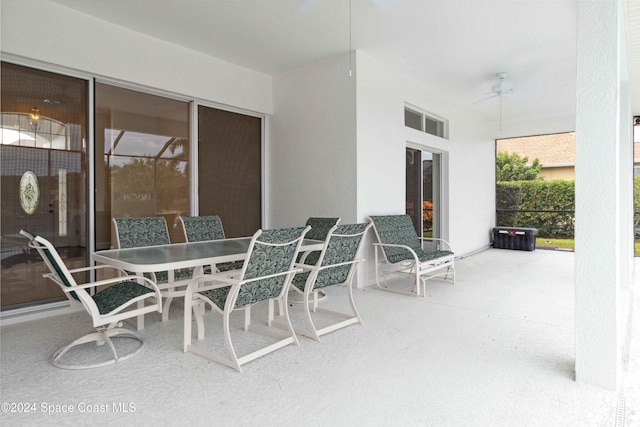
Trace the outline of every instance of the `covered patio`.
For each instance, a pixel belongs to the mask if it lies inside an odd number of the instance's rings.
[[[405,2],[407,7],[383,15],[372,1],[354,1],[306,15],[297,11],[301,1],[191,2],[199,8],[149,7],[146,1],[124,1],[114,8],[99,0],[2,0],[2,63],[76,81],[85,93],[81,123],[86,133],[75,132],[78,176],[76,222],[55,221],[55,200],[42,204],[38,218],[62,236],[76,236],[68,246],[85,248],[87,256],[110,243],[92,226],[111,221],[109,192],[93,154],[101,158],[113,114],[91,108],[101,85],[180,102],[191,119],[199,119],[200,109],[219,108],[259,120],[260,185],[256,201],[261,228],[297,226],[310,216],[340,216],[343,223],[359,222],[370,216],[406,212],[407,150],[426,151],[439,157],[441,236],[451,242],[459,259],[456,285],[433,280],[424,299],[373,290],[372,237],[367,238],[363,255],[369,261],[358,270],[356,301],[366,324],[329,334],[319,343],[306,339],[247,365],[242,374],[182,351],[182,310],[176,309],[166,323],[150,315],[141,334],[147,343],[146,351],[121,365],[81,372],[60,371],[48,363],[54,351],[91,329],[84,313],[59,310],[21,316],[2,310],[1,382],[3,425],[121,424],[334,425],[639,425],[638,301],[633,329],[628,316],[633,286],[633,187],[631,119],[639,114],[637,61],[639,1],[569,2]],[[495,219],[495,142],[496,138],[575,131],[577,137],[576,214],[576,253],[487,250]],[[188,215],[218,214],[203,204],[198,179],[214,155],[195,160],[200,146],[199,121],[188,122],[191,167],[182,169]],[[502,94],[479,104],[501,71],[508,71],[518,90],[550,85],[540,102],[502,103]],[[444,125],[442,136],[407,126],[406,113],[413,108]],[[4,110],[25,115],[46,104],[57,114],[66,107],[48,95],[21,104]],[[148,122],[174,115],[128,104],[127,122]],[[67,167],[41,173],[58,177],[46,195],[66,194]],[[15,213],[5,210],[2,247],[23,225],[7,226]],[[398,51],[425,60],[423,69],[395,56]],[[391,47],[382,30],[403,36]],[[220,322],[207,312],[212,339]],[[19,289],[25,289],[45,281],[24,280]],[[32,147],[51,156],[57,148]],[[175,211],[161,209],[157,215],[174,215]],[[3,189],[3,208],[11,199]],[[312,47],[326,38],[314,55]]]
[[[631,316],[623,315],[623,385],[617,392],[575,381],[575,307],[574,254],[570,252],[538,250],[531,252],[489,249],[458,260],[456,285],[439,280],[428,281],[426,299],[379,291],[370,287],[356,290],[355,300],[365,322],[324,336],[319,343],[301,336],[300,347],[290,346],[245,365],[243,374],[192,354],[182,353],[182,309],[174,310],[168,322],[162,324],[159,313],[149,317],[141,334],[148,344],[143,353],[130,360],[104,368],[81,371],[66,371],[52,367],[48,361],[55,350],[91,329],[84,312],[71,312],[53,317],[3,322],[1,355],[2,425],[118,425],[288,425],[379,426],[403,425],[640,426],[640,332],[637,319],[640,312],[640,298],[632,302],[633,289],[623,290],[624,306],[635,307],[633,330],[629,333]],[[220,315],[207,312],[208,336],[219,331]],[[4,402],[30,405],[31,413],[6,412]],[[331,289],[328,302],[339,301],[343,288]],[[294,324],[302,307],[292,306]]]

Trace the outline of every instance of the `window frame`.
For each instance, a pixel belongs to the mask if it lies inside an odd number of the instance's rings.
[[[404,110],[405,116],[405,120],[404,122],[405,126],[443,139],[448,140],[449,138],[449,120],[445,118],[432,113],[410,104],[405,104]],[[407,113],[412,114],[416,116],[420,116],[420,128],[412,126],[407,123]],[[436,133],[428,132],[427,120],[436,124]]]

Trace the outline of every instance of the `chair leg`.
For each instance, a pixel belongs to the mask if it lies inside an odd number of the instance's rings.
[[[188,310],[185,308],[184,322],[183,327],[183,352],[188,352],[192,344],[192,335],[191,337],[192,331],[191,318],[192,318],[191,314],[191,310]]]
[[[194,298],[191,285],[185,292],[184,307],[184,321],[183,330],[184,334],[183,341],[183,351],[186,352],[190,349],[192,342],[192,316],[195,316],[195,319],[197,327],[197,336],[199,340],[204,339],[204,323],[203,319],[204,307],[204,302]]]
[[[247,306],[243,311],[244,311],[244,330],[245,332],[249,330],[250,325],[251,321],[251,306]]]
[[[291,335],[292,341],[295,345],[299,346],[299,342],[296,335],[295,331],[291,322],[290,315],[288,309],[288,289],[282,296],[283,304],[285,308],[285,310],[284,314],[288,331]]]
[[[317,332],[316,328],[311,315],[311,310],[310,306],[312,306],[314,313],[317,309],[317,303],[309,301],[309,296],[314,292],[310,292],[305,289],[304,297],[305,301],[304,307],[305,313],[309,327],[309,333],[307,334],[303,332],[302,334],[308,336],[316,341],[320,341],[320,337]]]
[[[378,247],[375,247],[374,249],[375,261],[374,259],[375,274],[376,286],[381,289],[383,289],[387,287],[386,285],[384,286],[380,284],[379,260],[378,249]]]
[[[56,352],[52,357],[51,364],[56,367],[64,369],[72,369],[76,370],[100,367],[116,363],[130,358],[142,351],[145,345],[144,341],[133,332],[127,329],[121,328],[115,328],[113,329],[102,329],[79,338]],[[107,343],[114,357],[106,361],[87,365],[73,365],[64,363],[61,359],[70,349],[76,346],[95,341],[98,346]],[[124,356],[119,356],[111,339],[113,337],[131,338],[135,339],[141,343],[139,347],[133,352]]]
[[[223,314],[223,329],[225,337],[225,346],[230,357],[231,366],[237,370],[238,372],[242,372],[236,353],[231,340],[230,325],[230,311],[225,311]]]
[[[280,299],[276,302],[278,302],[278,313],[280,316],[284,314],[285,307],[284,306],[284,301],[281,299]],[[270,303],[273,304],[272,301],[274,300],[270,300]]]
[[[374,249],[375,259],[375,264],[374,262],[375,272],[376,286],[383,290],[388,288],[387,274],[384,270],[380,272],[379,253],[379,249],[380,251],[384,250],[378,247],[376,245]],[[383,279],[384,283],[380,284],[380,276],[383,275],[384,277]]]
[[[198,340],[204,339],[205,331],[203,315],[204,315],[206,306],[204,302],[200,302],[199,304],[193,306],[194,313],[196,314],[195,317],[197,328],[197,336]]]
[[[137,330],[139,331],[144,329],[144,314],[141,314],[136,317],[137,322]],[[137,304],[137,308],[140,309],[144,308],[144,301],[139,301]]]
[[[268,321],[267,323],[270,327],[275,318],[275,314],[274,301],[273,299],[269,299],[268,302]],[[279,314],[282,314],[282,301],[278,300],[278,310]]]
[[[319,329],[315,325],[312,315],[311,302],[305,305],[305,314],[309,328],[304,330],[297,330],[298,333],[313,339],[317,341],[321,341],[320,337],[326,334],[347,326],[354,324],[364,324],[355,305],[353,294],[352,282],[348,282],[347,288],[349,303],[351,310],[350,314],[339,312],[318,307],[313,311],[323,315],[327,315],[341,320]],[[305,291],[305,295],[307,298],[311,295],[311,291]]]
[[[360,316],[355,304],[353,296],[353,285],[351,280],[348,285],[348,292],[349,302],[353,313],[359,324],[363,324],[362,318]]]
[[[170,306],[172,302],[173,298],[172,296],[165,297],[165,301],[163,306],[162,321],[164,322],[168,321],[169,311]]]

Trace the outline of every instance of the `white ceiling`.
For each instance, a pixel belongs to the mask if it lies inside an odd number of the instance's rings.
[[[391,9],[383,10],[377,5],[382,0],[351,0],[341,0],[315,0],[319,5],[309,12],[300,11],[302,0],[54,0],[58,3],[118,25],[255,70],[272,75],[336,54],[345,54],[345,74],[349,69],[347,53],[350,47],[420,81],[452,102],[468,106],[489,120],[498,120],[499,106],[497,98],[477,103],[489,94],[491,85],[497,82],[496,72],[506,71],[517,94],[502,100],[502,122],[527,118],[571,114],[575,112],[576,53],[576,1],[521,0],[506,1],[468,0],[464,1],[406,0],[384,0]],[[630,40],[640,40],[640,1],[629,0]],[[632,53],[633,81],[640,83],[640,45]],[[635,91],[634,113],[640,114],[640,84],[631,84]]]

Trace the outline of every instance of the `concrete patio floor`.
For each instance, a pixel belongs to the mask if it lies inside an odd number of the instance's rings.
[[[640,299],[633,298],[634,312],[624,385],[617,392],[575,382],[573,253],[541,250],[530,252],[490,249],[457,261],[456,285],[438,280],[429,281],[425,299],[366,288],[355,292],[355,299],[365,325],[355,325],[323,336],[321,343],[300,336],[300,346],[289,346],[244,365],[242,373],[182,351],[182,307],[172,308],[169,322],[162,323],[158,314],[146,317],[146,328],[140,332],[147,345],[141,354],[119,364],[85,371],[70,371],[53,368],[48,361],[54,351],[90,330],[88,317],[82,311],[17,323],[5,322],[1,329],[0,391],[3,404],[0,422],[3,426],[44,425],[97,425],[345,426],[640,426]],[[207,311],[207,342],[220,337],[221,316]],[[346,301],[344,288],[329,289],[326,305],[338,305]],[[6,401],[18,409],[28,403],[29,413],[6,412]],[[292,305],[294,323],[300,323],[301,305]],[[252,344],[242,332],[240,347]],[[254,321],[262,320],[260,308],[255,310]],[[72,413],[55,412],[71,408]]]

